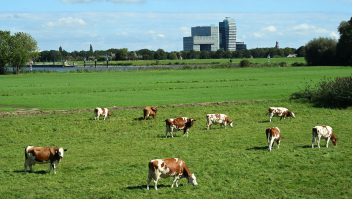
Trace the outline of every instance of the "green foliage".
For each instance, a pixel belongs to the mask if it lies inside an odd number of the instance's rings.
[[[330,108],[346,108],[352,105],[352,76],[349,77],[337,77],[333,80],[330,78],[325,78],[323,79],[313,87],[311,85],[307,84],[305,89],[293,94],[292,98],[307,98],[310,102],[314,103],[318,106]]]
[[[351,49],[352,43],[352,16],[351,18],[348,22],[344,21],[339,25],[338,30],[340,34],[340,37],[337,44],[337,60],[336,60],[339,64],[344,65],[352,66],[352,47]]]
[[[336,47],[337,41],[332,38],[328,38],[320,37],[317,39],[315,38],[307,43],[305,47],[305,51],[306,53],[305,58],[309,66],[331,66],[336,65],[335,61],[336,51]]]
[[[5,75],[7,70],[8,69],[7,64],[10,63],[11,57],[11,51],[10,53],[11,45],[10,47],[11,41],[11,35],[10,31],[4,31],[0,30],[0,68],[0,73],[1,75]]]
[[[242,61],[241,59],[240,66],[243,67],[249,67],[250,66],[250,62],[247,60],[243,59]]]
[[[289,65],[285,62],[280,62],[279,65],[281,67],[285,67]]]
[[[295,62],[290,65],[292,66],[305,66],[306,64],[302,62]]]

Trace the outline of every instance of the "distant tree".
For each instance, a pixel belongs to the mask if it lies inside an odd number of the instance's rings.
[[[209,59],[209,52],[206,50],[204,50],[200,52],[200,59]]]
[[[347,65],[352,66],[352,16],[351,19],[348,21],[342,21],[339,26],[338,28],[339,34],[340,32],[340,37],[337,44],[336,50],[337,56],[336,55],[337,61],[338,63],[342,65]]]
[[[286,57],[290,54],[294,54],[295,50],[292,48],[286,47],[284,50],[284,56]]]
[[[215,54],[216,58],[219,59],[223,58],[224,56],[224,50],[220,49],[218,49]]]
[[[305,47],[306,54],[305,58],[309,66],[327,66],[336,65],[335,63],[336,47],[337,43],[336,39],[319,37],[318,39],[315,38],[307,43]]]
[[[60,45],[59,50],[59,52],[62,53],[62,47]]]
[[[121,48],[123,49],[119,49],[116,54],[116,60],[126,60],[128,57],[128,49],[126,48]]]
[[[190,50],[189,53],[189,59],[198,59],[200,56],[200,51]]]
[[[227,49],[224,53],[224,58],[232,58],[232,51],[228,50]]]
[[[8,69],[7,64],[10,63],[11,57],[10,45],[11,41],[11,36],[10,31],[4,31],[0,30],[0,68],[0,74],[1,74],[5,75],[7,70]]]
[[[168,54],[168,59],[173,60],[177,60],[177,56],[176,52],[172,52]]]
[[[39,56],[37,44],[37,41],[28,34],[26,33],[20,32],[16,32],[12,37],[10,45],[11,47],[11,52],[12,56],[11,59],[11,63],[13,67],[13,70],[14,74],[19,74],[20,69],[28,64],[29,60],[34,59],[35,59]]]
[[[246,58],[250,58],[250,54],[251,55],[249,50],[245,49],[240,51],[243,51],[243,57]]]
[[[189,51],[182,51],[180,52],[183,59],[189,59]]]
[[[155,53],[154,58],[158,60],[166,60],[167,59],[167,55],[163,49],[158,49]]]
[[[305,50],[305,46],[300,46],[295,52],[296,55],[297,53],[297,57],[305,57],[305,53],[306,55]]]

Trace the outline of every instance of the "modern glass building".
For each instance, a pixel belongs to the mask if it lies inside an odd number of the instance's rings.
[[[236,51],[236,25],[235,20],[229,17],[225,17],[227,18],[222,21],[224,22],[219,22],[219,31],[220,49],[221,49],[225,51],[228,50],[232,51]]]
[[[186,51],[192,50],[199,51],[207,50],[208,51],[217,51],[219,46],[219,44],[218,39],[219,41],[218,27],[216,26],[199,26],[195,27],[191,27],[191,35],[193,36],[187,37],[183,37],[183,50]]]

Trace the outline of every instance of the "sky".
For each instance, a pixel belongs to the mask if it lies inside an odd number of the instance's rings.
[[[340,38],[337,28],[342,21],[348,21],[352,16],[352,0],[2,0],[0,8],[0,30],[9,31],[13,34],[17,32],[24,32],[29,34],[37,41],[39,50],[59,50],[60,45],[67,52],[80,51],[88,51],[91,44],[94,50],[101,50],[126,48],[130,51],[144,49],[155,50],[162,49],[168,52],[183,50],[183,37],[191,36],[191,27],[202,26],[219,25],[227,16],[235,19],[237,30],[237,41],[247,43],[247,49],[274,47],[278,40],[280,48],[290,47],[298,48],[315,38],[321,37]]]

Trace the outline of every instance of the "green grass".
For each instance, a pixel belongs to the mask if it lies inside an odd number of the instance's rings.
[[[0,194],[2,198],[166,198],[314,198],[352,198],[351,188],[352,174],[350,165],[352,160],[351,147],[351,109],[335,110],[315,108],[310,105],[284,100],[276,100],[268,102],[242,103],[239,104],[159,108],[156,119],[139,120],[142,116],[142,110],[128,110],[114,111],[111,121],[94,121],[93,112],[0,118],[0,135],[2,139],[0,146],[0,179]],[[156,158],[168,158],[177,157],[183,159],[192,173],[195,173],[199,185],[195,187],[188,184],[185,179],[181,179],[178,187],[171,188],[172,178],[162,179],[158,182],[158,191],[146,189],[149,161]],[[48,174],[49,165],[34,165],[34,173],[23,173],[24,149],[26,145],[63,147],[69,149],[57,169],[57,174]],[[164,118],[187,116],[197,120],[189,133],[189,137],[182,137],[182,131],[177,132],[174,138],[165,138],[165,127]],[[325,148],[325,142],[321,143],[322,148],[311,148],[311,129],[316,125],[330,125],[339,139],[336,148],[330,141],[329,148]],[[220,129],[218,125],[207,131],[205,117],[206,113],[226,113],[234,122],[234,128]],[[285,106],[295,113],[297,119],[287,118],[284,122],[275,117],[270,124],[267,112],[268,106]],[[281,129],[283,138],[279,150],[275,145],[272,151],[268,152],[265,129],[277,125]]]
[[[0,80],[1,87],[0,91],[1,105],[17,107],[16,106],[35,108],[43,110],[57,110],[90,109],[98,106],[103,107],[159,106],[160,105],[227,101],[237,101],[257,99],[289,99],[291,94],[298,91],[299,87],[304,88],[304,81],[311,81],[316,82],[325,77],[348,76],[352,73],[350,67],[272,67],[268,68],[244,68],[214,69],[210,68],[193,70],[159,70],[114,72],[84,73],[76,73],[28,74],[3,76]]]

